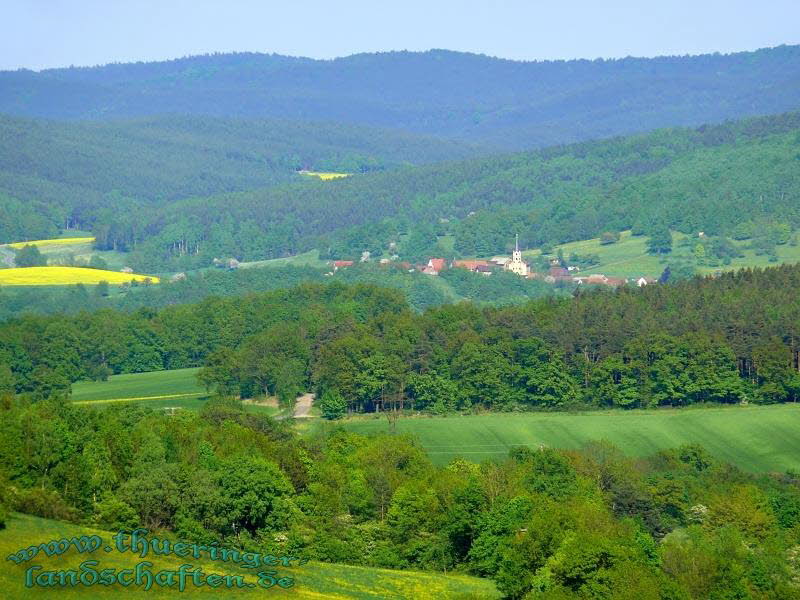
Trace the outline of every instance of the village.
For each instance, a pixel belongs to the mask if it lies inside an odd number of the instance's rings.
[[[445,258],[431,257],[426,264],[413,264],[409,262],[394,263],[411,273],[417,272],[436,277],[444,270],[450,268],[460,268],[489,277],[497,271],[507,271],[524,278],[541,280],[548,284],[593,285],[602,285],[612,287],[618,287],[630,284],[640,287],[657,283],[657,279],[647,276],[642,276],[630,278],[612,277],[597,273],[586,275],[578,275],[580,268],[576,266],[565,267],[556,257],[549,260],[549,268],[545,271],[534,271],[528,262],[523,259],[517,237],[511,257],[499,255],[488,259],[454,259],[449,261]],[[348,260],[334,260],[329,263],[332,268],[330,275],[341,269],[353,266],[356,261]],[[387,265],[393,262],[385,258],[380,260],[380,264]],[[367,262],[370,256],[362,256],[362,262]]]

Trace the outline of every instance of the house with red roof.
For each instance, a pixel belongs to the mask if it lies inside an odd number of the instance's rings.
[[[445,268],[446,264],[445,259],[441,258],[431,258],[426,265],[422,271],[423,273],[431,275],[437,275]]]

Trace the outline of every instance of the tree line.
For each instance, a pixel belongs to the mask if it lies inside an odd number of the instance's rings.
[[[230,271],[218,269],[189,272],[185,278],[156,285],[134,284],[109,287],[105,289],[85,285],[24,287],[0,286],[0,322],[25,314],[72,314],[109,308],[129,312],[143,307],[158,308],[178,304],[196,303],[210,296],[233,296],[291,287],[307,282],[319,283],[333,281],[351,284],[366,283],[397,289],[403,292],[412,310],[420,312],[428,308],[467,298],[476,304],[497,306],[522,303],[532,298],[553,295],[567,295],[570,287],[553,286],[539,280],[525,279],[506,272],[498,272],[489,277],[462,269],[450,269],[442,273],[438,280],[417,271],[410,273],[400,265],[380,265],[366,263],[340,270],[330,277],[330,267],[292,266],[249,268]],[[95,255],[86,266],[104,267]]]
[[[225,397],[250,397],[273,393],[289,403],[302,391],[313,390],[335,408],[328,416],[335,417],[343,411],[374,411],[396,406],[436,412],[485,410],[564,409],[582,406],[635,408],[702,403],[778,402],[795,401],[800,397],[800,310],[794,293],[800,283],[800,265],[750,270],[673,284],[580,293],[573,298],[548,297],[509,307],[482,307],[469,303],[438,306],[419,314],[411,310],[401,291],[364,284],[304,284],[294,288],[230,298],[211,297],[198,303],[122,313],[111,309],[69,316],[22,316],[0,326],[0,377],[6,390],[37,398],[68,393],[70,382],[122,373],[202,366],[201,377],[209,389]]]

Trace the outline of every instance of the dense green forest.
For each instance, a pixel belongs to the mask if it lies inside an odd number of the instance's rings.
[[[467,139],[510,149],[526,149],[678,125],[695,125],[796,109],[800,103],[800,91],[796,83],[800,67],[800,46],[783,46],[751,52],[672,57],[523,62],[441,50],[361,54],[329,61],[249,53],[197,56],[162,62],[106,65],[102,67],[0,72],[0,113],[57,118],[102,119],[163,114],[192,114],[349,122]]]
[[[68,123],[0,116],[0,192],[8,196],[0,207],[0,242],[47,238],[56,228],[94,227],[101,240],[104,228],[137,227],[137,223],[121,216],[128,212],[145,214],[156,206],[190,197],[248,190],[303,179],[296,171],[302,169],[355,173],[466,157],[478,153],[477,148],[432,137],[344,124],[253,120],[246,121],[204,117],[172,116],[123,121]]]
[[[401,291],[364,284],[304,284],[294,288],[230,298],[213,297],[196,304],[170,306],[160,310],[142,308],[127,314],[111,310],[67,316],[23,316],[0,325],[0,362],[3,388],[35,399],[68,393],[71,382],[87,378],[104,378],[110,374],[205,366],[200,375],[206,386],[224,396],[250,397],[268,393],[288,401],[313,388],[331,418],[349,411],[370,411],[397,405],[435,412],[484,410],[567,409],[581,406],[634,408],[702,403],[779,402],[800,400],[800,310],[795,291],[800,283],[800,266],[783,266],[762,270],[749,270],[674,284],[582,293],[573,298],[543,298],[520,306],[484,308],[468,303],[431,308],[420,315],[411,311]]]
[[[199,415],[185,413],[169,416],[136,406],[98,410],[72,406],[54,399],[32,403],[4,396],[0,408],[0,528],[9,509],[55,519],[84,523],[110,530],[145,527],[159,537],[238,548],[242,551],[379,567],[470,573],[493,579],[504,598],[658,600],[702,600],[717,599],[790,600],[799,598],[800,481],[795,473],[757,477],[715,460],[699,446],[684,446],[644,459],[630,459],[608,443],[595,443],[576,453],[518,446],[504,462],[476,464],[457,459],[445,467],[435,467],[412,437],[388,434],[367,437],[339,430],[300,438],[284,423],[248,413],[231,401],[210,400]]]

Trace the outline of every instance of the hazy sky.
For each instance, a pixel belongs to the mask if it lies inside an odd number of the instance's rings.
[[[0,69],[31,68],[165,59],[216,51],[254,51],[327,58],[384,50],[446,48],[517,59],[585,58],[728,52],[800,42],[800,0],[435,0],[367,1],[345,0],[298,0],[279,2],[259,0],[0,0]]]

